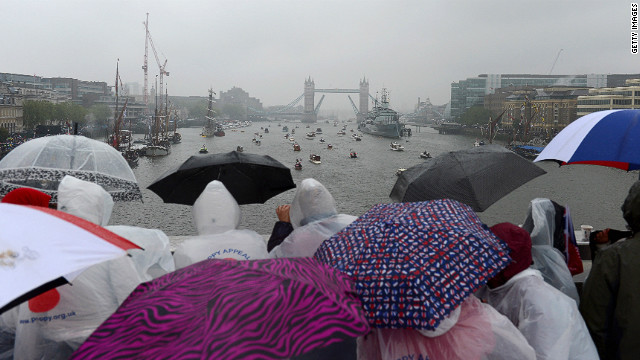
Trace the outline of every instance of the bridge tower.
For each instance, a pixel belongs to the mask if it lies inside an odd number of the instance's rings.
[[[368,112],[369,88],[369,82],[364,78],[360,81],[359,94],[359,113],[357,117],[358,122],[363,121],[366,116]]]
[[[302,121],[306,123],[313,123],[317,122],[317,116],[315,113],[314,99],[315,89],[315,84],[313,80],[309,76],[309,78],[305,80],[304,93],[304,112]]]

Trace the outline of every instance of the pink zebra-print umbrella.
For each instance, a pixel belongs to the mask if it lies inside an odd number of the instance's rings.
[[[367,334],[369,327],[351,281],[345,276],[311,258],[291,258],[248,261],[214,260],[203,261],[138,286],[115,313],[101,325],[73,355],[71,359],[133,359],[280,359],[292,357],[354,337]]]

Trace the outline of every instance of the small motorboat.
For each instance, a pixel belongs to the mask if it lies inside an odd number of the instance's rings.
[[[260,141],[259,139],[255,141],[255,145],[256,145],[260,146],[261,144],[261,139]]]
[[[343,130],[341,130],[337,132],[337,135],[344,135],[347,133]]]
[[[322,134],[322,129],[321,128],[317,128],[315,132],[317,134]]]
[[[311,154],[310,157],[309,161],[315,164],[321,164],[321,160],[320,156],[315,154]]]
[[[208,150],[204,144],[200,149],[199,152],[200,153],[208,153]]]
[[[318,140],[322,143],[325,143],[325,140],[322,138],[321,138]]]
[[[406,168],[399,168],[398,170],[397,168],[396,175],[396,176],[400,176],[403,172],[407,170]]]
[[[302,168],[301,159],[296,159],[296,164],[295,162],[294,169],[297,170],[302,170]]]
[[[404,147],[400,144],[397,142],[395,141],[390,144],[390,149],[394,151],[404,151]]]
[[[350,154],[350,158],[357,158],[357,153],[355,151],[351,151]]]
[[[315,138],[315,135],[317,135],[313,132],[310,132],[306,133],[306,135],[307,139],[311,139]]]
[[[327,149],[333,149],[333,148],[332,144],[327,144]]]
[[[295,142],[295,138],[294,137],[290,137],[288,140],[291,142]]]
[[[294,151],[301,151],[301,148],[299,144],[298,143],[294,143],[293,148]]]
[[[427,159],[432,158],[432,157],[429,152],[425,151],[420,154],[420,158]]]
[[[269,133],[269,129],[267,128],[265,128],[264,131],[264,133]]]
[[[362,139],[360,135],[354,133],[352,136],[352,138],[356,141],[361,141]]]
[[[244,150],[243,146],[237,146],[236,151],[239,152],[243,152]]]

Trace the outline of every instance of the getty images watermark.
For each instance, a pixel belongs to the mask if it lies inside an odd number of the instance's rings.
[[[630,49],[632,54],[638,54],[638,3],[631,3],[631,15],[630,19],[631,29],[631,47]]]

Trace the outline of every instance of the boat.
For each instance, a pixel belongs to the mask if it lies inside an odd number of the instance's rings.
[[[208,150],[206,146],[204,145],[203,144],[199,151],[199,153],[208,153]]]
[[[512,144],[509,146],[507,146],[508,149],[525,158],[530,160],[534,160],[540,153],[544,148],[544,146],[540,147],[540,146],[525,145],[521,144]]]
[[[288,140],[291,142],[295,142],[295,138],[294,137],[290,137]]]
[[[209,88],[209,101],[208,106],[207,113],[205,117],[205,123],[202,130],[201,135],[203,137],[211,137],[215,136],[216,128],[216,121],[214,117],[213,107],[213,90]]]
[[[215,128],[214,135],[214,136],[221,137],[225,136],[226,135],[223,129],[222,125],[218,124],[217,123]]]
[[[356,152],[352,150],[350,153],[350,158],[357,158],[357,154]]]
[[[302,166],[301,159],[296,159],[296,164],[295,162],[294,169],[297,170],[302,170]]]
[[[478,147],[484,145],[485,145],[485,144],[483,140],[480,140],[476,139],[474,143],[474,147]]]
[[[362,139],[363,138],[359,135],[355,133],[353,135],[352,133],[352,138],[356,141],[361,141]]]
[[[264,128],[264,133],[266,133],[264,134],[269,133],[269,129],[268,128]]]
[[[320,156],[315,154],[311,154],[309,160],[311,162],[315,164],[321,164],[321,160]]]
[[[282,127],[282,131],[284,132],[288,132],[289,131],[288,126],[287,127],[286,125]]]
[[[321,138],[318,140],[322,143],[323,143],[326,141],[322,138]]]
[[[241,145],[237,146],[236,151],[239,152],[243,152],[244,150],[243,146],[239,146]]]
[[[432,158],[429,152],[425,151],[420,154],[420,158],[427,159]]]
[[[257,139],[254,143],[256,143],[254,144],[260,146],[261,144],[261,140]]]
[[[390,147],[392,151],[404,151],[404,147],[400,144],[398,142],[394,141],[395,142],[391,142]]]
[[[397,175],[395,176],[400,176],[403,172],[407,170],[406,168],[401,168],[397,169],[397,170],[395,174]]]
[[[398,113],[389,107],[389,99],[387,90],[383,88],[380,102],[377,99],[373,108],[358,125],[358,129],[364,133],[379,136],[391,138],[400,138],[404,132],[405,125],[400,122]]]
[[[317,128],[315,132],[317,134],[322,134],[322,129],[321,128]]]
[[[308,132],[307,134],[306,132],[306,137],[307,139],[311,139],[315,138],[315,135],[317,135],[313,132]]]
[[[337,135],[346,135],[346,131],[345,130],[341,130],[337,132]]]
[[[299,144],[298,143],[294,143],[293,148],[294,151],[301,151],[301,148]]]
[[[333,148],[332,144],[327,144],[327,149],[333,149]]]

